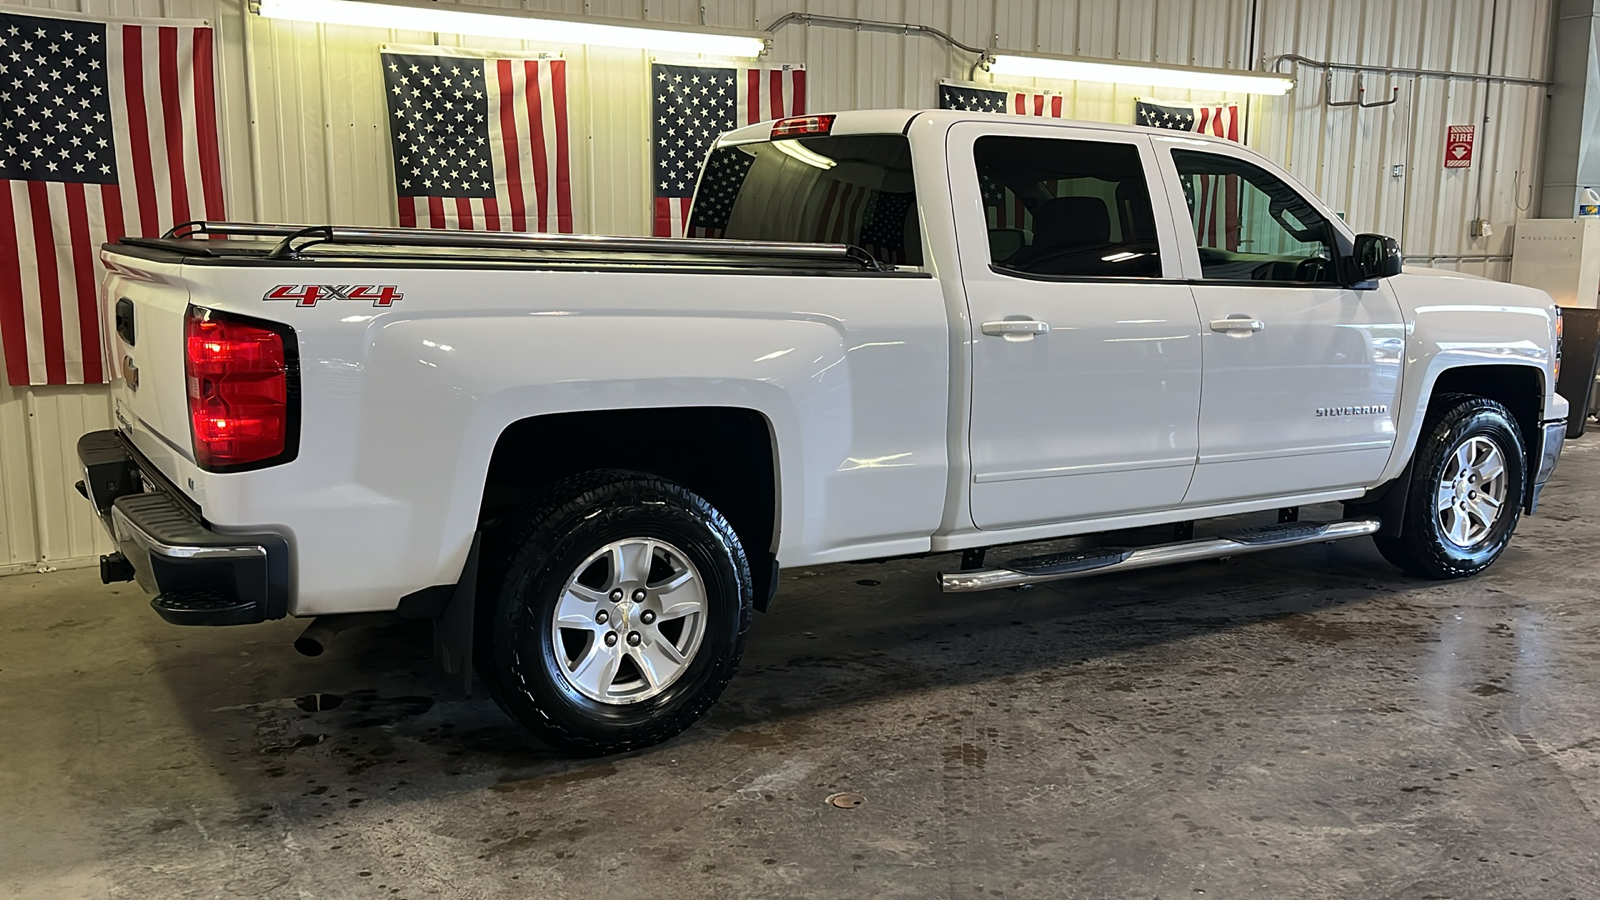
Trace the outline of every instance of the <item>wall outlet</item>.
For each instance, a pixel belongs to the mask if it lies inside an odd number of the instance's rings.
[[[1471,221],[1470,235],[1474,238],[1487,238],[1493,235],[1493,225],[1486,219],[1478,218]]]
[[[1404,164],[1393,164],[1391,167],[1391,177],[1396,178],[1400,178],[1404,176],[1405,166]]]

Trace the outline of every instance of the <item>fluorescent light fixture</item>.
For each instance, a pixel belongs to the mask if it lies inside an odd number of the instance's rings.
[[[258,12],[262,17],[353,26],[509,38],[546,42],[607,46],[715,56],[754,58],[765,50],[765,39],[744,33],[668,26],[643,27],[547,14],[530,15],[468,11],[469,7],[449,7],[434,3],[380,3],[357,0],[260,0]]]
[[[829,169],[837,165],[836,161],[823,155],[817,153],[805,147],[795,140],[779,140],[771,142],[773,146],[783,153],[801,162],[824,170]]]
[[[1295,86],[1292,79],[1277,75],[1251,74],[1230,70],[1109,62],[1059,57],[1027,56],[1000,54],[995,57],[989,68],[993,74],[1081,81],[1100,82],[1194,90],[1273,95],[1284,95]]]

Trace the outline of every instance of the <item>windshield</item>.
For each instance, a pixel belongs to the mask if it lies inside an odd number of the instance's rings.
[[[696,193],[686,236],[808,243],[847,243],[863,247],[881,262],[899,265],[921,265],[922,257],[908,140],[902,135],[854,135],[813,137],[715,148],[709,156]]]

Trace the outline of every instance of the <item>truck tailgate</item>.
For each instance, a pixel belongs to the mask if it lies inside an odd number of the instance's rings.
[[[112,392],[117,425],[152,463],[177,485],[192,492],[186,475],[193,467],[184,360],[185,315],[189,305],[189,290],[181,279],[181,265],[108,254],[109,271],[105,283],[105,321],[116,325],[109,335],[113,374]]]

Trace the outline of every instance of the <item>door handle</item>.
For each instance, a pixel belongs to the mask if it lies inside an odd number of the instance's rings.
[[[1012,319],[998,321],[984,322],[981,326],[982,333],[989,336],[998,336],[1010,339],[1027,339],[1034,336],[1049,333],[1050,327],[1047,322],[1028,319]]]
[[[1251,333],[1259,332],[1264,329],[1264,324],[1261,320],[1238,316],[1231,316],[1226,318],[1210,320],[1210,329],[1217,332],[1232,333],[1246,332]]]

